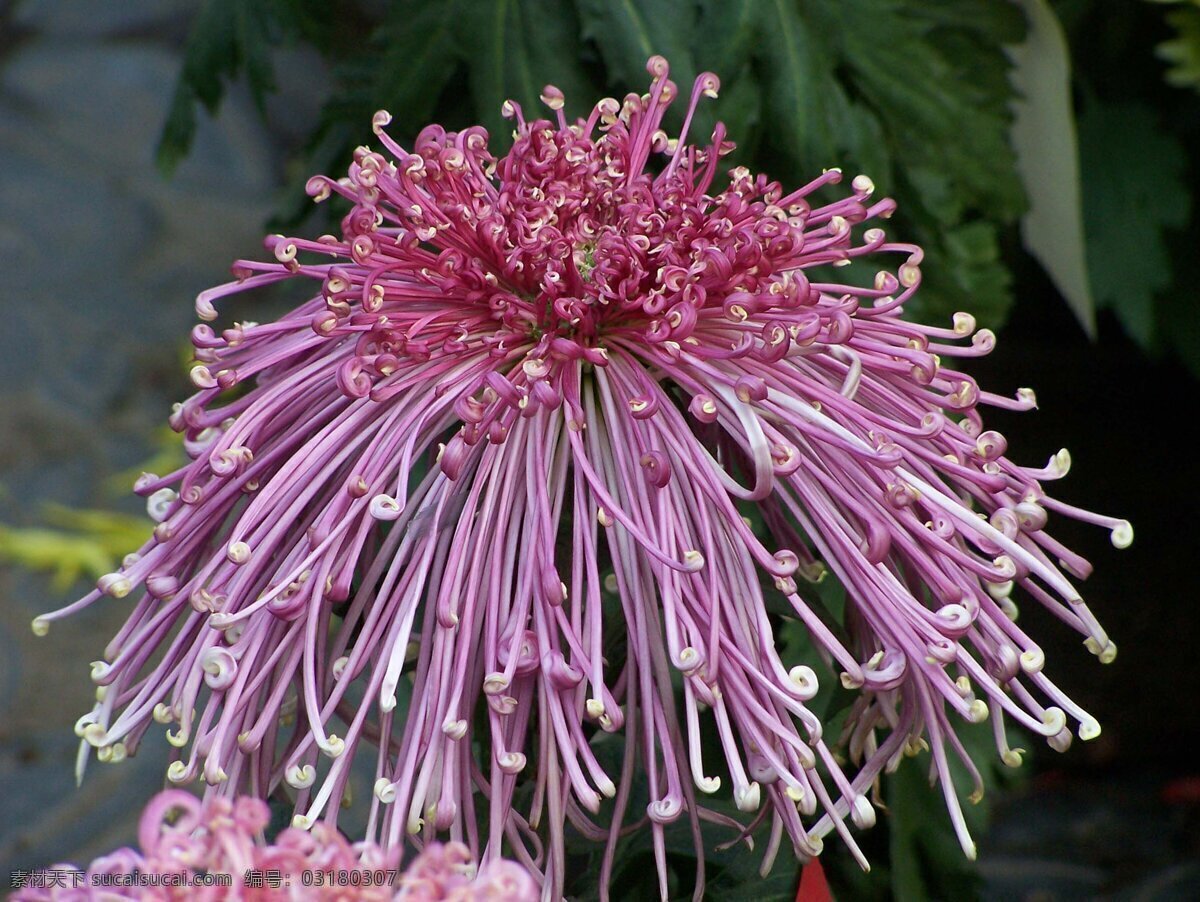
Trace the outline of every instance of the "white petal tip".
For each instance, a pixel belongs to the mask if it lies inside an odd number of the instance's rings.
[[[1133,541],[1134,535],[1133,527],[1129,522],[1123,520],[1112,529],[1110,537],[1113,546],[1119,549],[1124,549],[1130,546]]]
[[[747,812],[751,812],[755,811],[759,808],[761,797],[761,793],[760,786],[757,782],[753,782],[743,789],[735,789],[734,795],[735,805],[740,811]]]

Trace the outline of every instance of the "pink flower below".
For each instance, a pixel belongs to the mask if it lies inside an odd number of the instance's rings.
[[[119,902],[125,900],[244,900],[248,902],[276,900],[405,900],[409,902],[532,902],[539,897],[537,885],[522,867],[500,859],[478,869],[469,849],[460,843],[431,843],[403,870],[399,870],[400,851],[362,842],[352,844],[327,825],[319,825],[310,832],[288,827],[269,845],[261,839],[270,818],[267,803],[251,798],[201,800],[181,790],[167,790],[151,799],[138,824],[140,852],[126,847],[96,860],[85,868],[62,864],[14,878],[25,884],[10,897],[15,902]]]

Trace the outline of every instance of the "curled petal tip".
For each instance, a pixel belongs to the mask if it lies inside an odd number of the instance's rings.
[[[560,89],[553,85],[547,84],[538,98],[552,111],[557,111],[563,109],[565,102],[565,98],[563,93]]]
[[[853,823],[860,829],[868,829],[876,824],[876,813],[874,808],[865,796],[860,795],[854,799],[851,815]]]
[[[306,789],[310,787],[315,783],[316,777],[316,769],[311,765],[297,766],[299,765],[291,765],[285,772],[285,780],[291,788],[300,789]]]
[[[497,758],[497,762],[500,768],[503,772],[511,775],[518,773],[526,767],[527,759],[523,753],[515,752],[508,752],[501,755]]]
[[[1099,638],[1090,636],[1083,643],[1086,649],[1099,659],[1101,663],[1106,664],[1112,663],[1116,659],[1118,650],[1116,644],[1111,640],[1103,636]]]
[[[236,541],[228,544],[226,555],[227,559],[232,563],[239,565],[246,563],[251,558],[251,549],[249,545],[242,541]]]
[[[374,783],[374,794],[379,801],[385,804],[393,804],[397,796],[395,783],[385,777],[381,777]]]
[[[751,812],[755,811],[759,808],[761,799],[761,790],[759,782],[752,782],[748,786],[734,790],[734,799],[736,807],[741,811],[746,812]]]
[[[973,723],[981,723],[987,720],[989,713],[988,705],[981,699],[975,699],[968,707],[968,720]]]
[[[332,758],[338,758],[345,750],[345,741],[336,735],[330,734],[323,743],[319,743],[319,747],[326,756]]]
[[[100,748],[108,744],[107,728],[103,724],[93,722],[88,724],[83,728],[82,737],[88,744],[96,748]]]
[[[859,174],[853,178],[851,184],[856,192],[866,195],[872,194],[875,190],[875,184],[871,178],[863,174]]]
[[[798,556],[792,551],[788,549],[783,549],[776,552],[773,556],[776,566],[775,573],[779,576],[789,576],[796,572],[799,568],[800,562]]]
[[[1034,674],[1038,673],[1043,669],[1045,662],[1045,656],[1042,650],[1036,647],[1031,647],[1020,655],[1019,659],[1021,668],[1028,674]]]
[[[651,802],[647,807],[647,813],[651,820],[660,824],[664,824],[672,822],[678,818],[682,811],[682,801],[674,798],[668,798]]]
[[[1112,544],[1118,549],[1124,549],[1130,546],[1134,537],[1134,531],[1130,522],[1126,520],[1122,520],[1112,528],[1110,537]]]
[[[812,668],[805,665],[798,665],[791,668],[789,672],[789,678],[794,688],[795,694],[803,700],[812,699],[819,689],[818,677]]]
[[[953,315],[953,330],[956,335],[961,336],[965,336],[974,332],[976,328],[977,322],[975,317],[969,313],[965,312],[958,312]]]
[[[1116,660],[1118,648],[1115,643],[1109,640],[1103,647],[1098,655],[1099,660],[1103,664],[1109,664]]]
[[[331,669],[332,674],[335,680],[340,680],[343,676],[350,660],[348,656],[342,655],[333,662]]]
[[[1001,759],[1005,765],[1011,768],[1018,768],[1022,766],[1025,750],[1020,748],[1005,750],[1001,755]]]
[[[109,573],[99,578],[97,582],[97,588],[104,594],[117,599],[125,597],[132,589],[132,582],[122,574],[118,573]]]
[[[1042,717],[1047,733],[1052,735],[1062,732],[1066,724],[1066,716],[1064,711],[1060,708],[1056,706],[1051,706],[1046,709]]]

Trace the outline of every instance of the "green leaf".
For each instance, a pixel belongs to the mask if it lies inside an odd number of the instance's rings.
[[[553,84],[565,93],[567,117],[586,115],[600,96],[581,62],[580,24],[570,0],[551,0],[541,3],[530,0],[469,0],[463,12],[459,39],[469,70],[469,80],[476,109],[493,134],[503,134],[512,129],[501,118],[500,109],[504,100],[512,98],[521,104],[528,119],[548,115],[539,98],[545,85]]]
[[[928,278],[914,305],[921,316],[945,316],[964,308],[995,324],[1010,304],[1007,273],[991,251],[1000,231],[1024,211],[1024,194],[1008,139],[1010,88],[1007,81],[1008,62],[1001,45],[1024,34],[1020,14],[1006,5],[967,3],[977,17],[944,0],[815,0],[801,4],[781,0],[762,0],[757,4],[759,32],[751,57],[762,86],[765,154],[781,163],[772,175],[792,184],[830,166],[869,174],[883,192],[896,195],[900,208],[892,234],[926,243]],[[941,237],[980,221],[988,227],[987,254],[963,252]]]
[[[371,117],[376,110],[385,109],[392,113],[400,129],[414,133],[430,120],[442,90],[454,75],[457,52],[455,44],[456,23],[460,13],[459,4],[453,0],[432,4],[411,0],[398,0],[387,7],[387,15],[371,34],[367,47],[338,66],[334,73],[339,87],[324,108],[319,134],[323,139],[329,132],[345,130],[360,137],[369,133]]]
[[[176,85],[168,112],[156,150],[156,160],[160,170],[169,175],[187,155],[191,148],[196,130],[195,94],[181,79]]]
[[[766,113],[773,123],[772,134],[776,136],[779,150],[797,170],[817,170],[836,165],[839,151],[839,120],[844,118],[847,101],[843,91],[833,80],[833,62],[824,43],[818,40],[807,22],[802,19],[798,6],[786,0],[764,0],[762,27],[763,82],[766,95]]]
[[[461,54],[456,39],[462,0],[427,4],[414,0],[396,0],[387,6],[384,18],[369,29],[362,43],[332,68],[335,87],[322,109],[319,124],[308,142],[304,163],[289,174],[288,202],[273,219],[272,227],[292,227],[315,209],[303,191],[304,184],[315,171],[332,175],[345,171],[354,148],[370,138],[372,114],[384,108],[394,117],[388,132],[400,140],[409,140],[431,120],[446,90],[457,74]],[[479,120],[460,121],[462,127]]]
[[[55,592],[64,592],[78,579],[85,576],[93,579],[114,569],[122,556],[143,543],[153,524],[146,518],[109,511],[75,509],[48,504],[43,516],[50,528],[17,528],[0,524],[0,563],[51,573]]]
[[[696,65],[701,69],[713,71],[725,79],[734,75],[745,62],[754,43],[761,0],[703,0],[695,30],[694,55]]]
[[[1012,32],[1007,27],[992,33],[947,24],[942,3],[888,0],[825,0],[804,5],[814,30],[834,48],[838,58],[838,74],[855,103],[868,109],[880,123],[891,155],[902,166],[924,165],[945,172],[970,206],[975,205],[990,218],[1011,219],[1023,209],[1022,191],[1014,170],[1015,159],[1007,140],[1008,104],[1012,93],[1002,78],[1008,66],[1000,51],[1000,40]]]
[[[1145,348],[1155,344],[1155,296],[1173,284],[1171,260],[1166,243],[1168,231],[1186,226],[1191,207],[1185,172],[1188,159],[1178,140],[1162,130],[1154,113],[1140,105],[1091,102],[1080,119],[1081,159],[1084,176],[1084,222],[1087,236],[1088,264],[1098,306],[1113,309],[1130,336]]]
[[[926,0],[918,5],[919,15],[930,24],[973,32],[987,37],[989,41],[1005,44],[1017,43],[1023,39],[1025,31],[1021,13],[1010,4],[998,4],[991,0]]]
[[[885,801],[891,812],[886,822],[889,834],[892,892],[895,899],[966,899],[979,897],[980,879],[975,864],[964,856],[950,822],[940,786],[932,786],[928,779],[931,755],[926,751],[915,758],[903,760],[896,772],[884,780]],[[990,725],[984,724],[970,725],[955,723],[954,727],[967,752],[978,767],[987,791],[994,791],[998,785],[1012,781],[1014,772],[998,763]],[[985,827],[988,806],[986,793],[980,803],[963,805],[963,814],[968,830],[977,838]],[[963,801],[961,790],[971,785],[966,770],[947,747],[951,770],[959,797]]]
[[[1045,0],[1023,0],[1031,25],[1026,41],[1011,51],[1015,66],[1013,81],[1021,97],[1016,106],[1017,115],[1011,130],[1018,157],[1018,167],[1030,199],[1030,208],[1022,221],[1022,239],[1027,250],[1040,262],[1087,333],[1095,335],[1094,303],[1085,260],[1084,233],[1077,146],[1071,95],[1071,79],[1068,49],[1060,24]]]
[[[644,91],[649,78],[644,67],[649,57],[657,54],[665,57],[671,65],[673,81],[682,86],[690,85],[696,73],[693,51],[696,31],[697,5],[689,0],[579,0],[578,7],[582,22],[584,39],[594,41],[599,50],[613,82],[640,93]]]
[[[913,237],[926,251],[927,256],[939,264],[923,266],[924,279],[921,292],[934,310],[961,309],[968,310],[984,321],[995,322],[1000,321],[1010,302],[1011,275],[1000,256],[998,229],[995,223],[982,220],[976,220],[960,225],[945,225],[923,221],[915,222]]]
[[[210,113],[215,113],[223,97],[226,80],[236,78],[244,68],[253,98],[261,110],[265,103],[265,96],[276,88],[269,53],[273,35],[278,31],[276,13],[282,8],[280,4],[258,0],[206,0],[194,20],[184,48],[184,62],[157,150],[157,159],[161,168],[169,173],[188,152],[195,135],[195,105],[201,102]]]
[[[1189,87],[1200,90],[1200,4],[1193,0],[1154,0],[1160,3],[1183,3],[1185,7],[1168,12],[1164,18],[1175,31],[1175,37],[1158,45],[1156,50],[1158,57],[1171,65],[1165,77],[1169,84],[1179,87]]]

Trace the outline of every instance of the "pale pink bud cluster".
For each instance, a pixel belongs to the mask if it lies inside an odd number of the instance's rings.
[[[140,817],[138,836],[140,851],[126,847],[97,859],[83,869],[65,863],[22,878],[25,885],[10,897],[16,902],[119,902],[123,900],[298,900],[404,900],[408,902],[535,902],[539,889],[527,872],[515,863],[499,859],[479,869],[468,848],[460,843],[431,843],[402,871],[399,848],[385,849],[368,842],[349,843],[336,829],[322,823],[309,832],[287,827],[270,844],[262,838],[270,819],[268,805],[260,799],[211,797],[203,801],[182,790],[167,790],[152,798]]]

